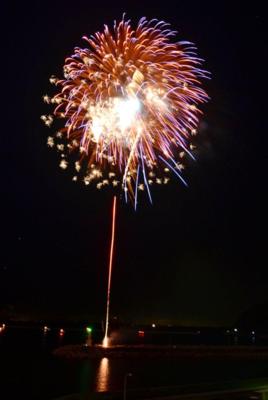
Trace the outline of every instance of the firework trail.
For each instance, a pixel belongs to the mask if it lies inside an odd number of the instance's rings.
[[[94,183],[98,189],[110,186],[122,190],[126,200],[131,199],[136,207],[138,191],[147,191],[149,200],[152,200],[150,189],[152,185],[169,183],[171,171],[185,183],[182,173],[184,155],[190,155],[193,148],[191,140],[196,134],[201,111],[198,106],[207,100],[208,96],[201,87],[200,79],[208,77],[208,73],[200,68],[202,60],[196,56],[194,45],[186,41],[172,42],[176,32],[169,29],[169,24],[155,19],[147,21],[145,17],[141,18],[136,29],[131,28],[130,21],[125,21],[124,16],[122,21],[114,24],[112,31],[105,24],[104,31],[84,38],[87,48],[75,48],[73,55],[65,60],[63,80],[53,76],[49,79],[59,90],[52,98],[44,95],[44,101],[54,105],[54,116],[44,114],[41,118],[49,128],[55,119],[62,118],[64,122],[64,127],[60,123],[55,136],[48,136],[48,146],[55,147],[61,153],[60,168],[73,168],[74,174],[73,181],[82,180],[87,185]]]
[[[108,346],[108,337],[109,321],[110,301],[111,284],[112,268],[113,264],[114,244],[115,228],[116,208],[117,199],[115,195],[113,199],[112,221],[111,244],[110,247],[109,268],[108,277],[107,298],[106,313],[105,333],[103,341],[103,346],[106,347]]]

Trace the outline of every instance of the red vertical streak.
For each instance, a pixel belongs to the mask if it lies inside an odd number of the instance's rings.
[[[112,219],[112,223],[111,242],[110,248],[109,267],[108,281],[107,296],[106,319],[105,330],[105,334],[103,342],[103,344],[106,348],[108,344],[108,338],[109,318],[110,301],[111,281],[112,269],[113,263],[114,245],[115,227],[116,209],[117,199],[115,195],[113,199]]]

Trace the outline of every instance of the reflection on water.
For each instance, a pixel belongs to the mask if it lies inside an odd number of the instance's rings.
[[[108,391],[109,385],[109,359],[105,357],[101,359],[99,367],[97,372],[96,381],[96,390],[97,392],[101,392]]]

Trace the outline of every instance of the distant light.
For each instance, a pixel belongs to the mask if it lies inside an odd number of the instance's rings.
[[[140,330],[138,332],[138,336],[140,337],[144,337],[145,334],[144,331]]]
[[[236,328],[234,328],[234,332],[237,333],[238,331],[238,329]]]
[[[3,330],[4,329],[6,328],[6,324],[3,323],[2,326]]]
[[[154,322],[152,325],[152,328],[155,328],[156,326]]]
[[[43,330],[44,332],[45,333],[49,331],[49,330],[48,326],[44,326]]]
[[[65,332],[64,329],[60,329],[59,333],[61,337],[62,336],[63,336]]]
[[[87,327],[86,329],[87,333],[91,333],[92,332],[92,328],[91,327]]]
[[[254,335],[255,335],[255,331],[252,331],[251,334]]]

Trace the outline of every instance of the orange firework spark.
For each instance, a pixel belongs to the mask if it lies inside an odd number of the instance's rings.
[[[129,21],[123,19],[118,25],[115,21],[113,32],[105,25],[103,33],[98,32],[89,37],[84,37],[88,47],[84,48],[75,48],[73,55],[66,59],[64,67],[64,80],[51,77],[50,82],[55,84],[61,90],[53,97],[44,96],[44,102],[55,104],[54,116],[65,120],[65,125],[56,132],[56,139],[49,135],[48,146],[55,147],[63,154],[59,166],[64,169],[72,165],[75,171],[74,180],[82,179],[86,185],[94,182],[99,189],[109,185],[123,189],[126,198],[132,198],[137,205],[137,194],[139,190],[147,190],[151,201],[150,186],[155,183],[168,183],[171,170],[185,183],[181,173],[183,166],[180,159],[185,153],[191,154],[191,136],[196,134],[200,112],[198,106],[209,98],[200,85],[200,78],[207,77],[207,73],[200,68],[201,60],[195,56],[195,48],[190,42],[171,42],[176,33],[168,28],[169,24],[162,21],[141,19],[136,29],[132,29]],[[40,117],[48,127],[52,124],[54,118],[50,115]]]

